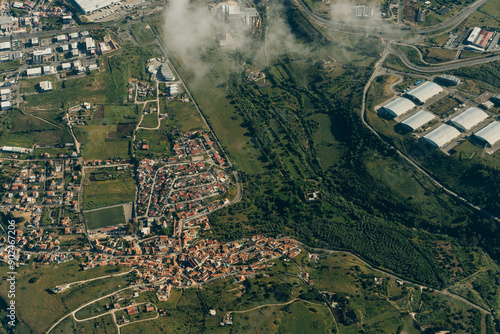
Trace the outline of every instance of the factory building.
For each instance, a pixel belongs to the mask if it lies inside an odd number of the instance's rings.
[[[27,77],[33,77],[42,75],[42,68],[40,67],[36,67],[38,68],[33,68],[27,69],[26,73]]]
[[[494,95],[492,98],[491,96],[491,101],[498,105],[500,105],[500,94],[498,94]]]
[[[8,42],[1,42],[0,45],[0,51],[11,50],[11,42],[7,41]]]
[[[484,49],[493,36],[493,32],[482,29],[478,27],[474,27],[469,35],[469,36],[465,42],[466,44],[470,44],[482,49]]]
[[[12,105],[11,106],[11,101],[3,101],[1,102],[0,103],[0,108],[2,111],[9,110],[11,109]]]
[[[423,104],[433,97],[443,92],[443,88],[437,84],[432,82],[427,81],[408,92],[406,95],[415,102],[419,104]]]
[[[84,14],[89,14],[108,6],[116,3],[120,1],[118,0],[72,0],[78,10]]]
[[[471,129],[489,117],[485,112],[478,108],[474,107],[471,107],[457,116],[451,119],[451,123],[461,131],[466,131]]]
[[[171,69],[170,68],[167,64],[162,64],[159,69],[159,76],[161,80],[166,81],[174,81],[175,79],[175,77]]]
[[[487,146],[491,147],[500,142],[500,122],[496,121],[494,121],[485,127],[474,134],[475,137],[484,142]]]
[[[411,101],[405,98],[399,97],[394,100],[383,107],[384,111],[388,114],[393,117],[397,117],[404,114],[413,109],[416,105]]]
[[[456,138],[460,136],[460,132],[456,129],[450,125],[442,124],[442,125],[430,132],[423,137],[427,142],[436,147],[439,148],[443,147]]]
[[[405,125],[407,127],[412,131],[414,131],[420,128],[431,121],[437,117],[433,114],[427,111],[423,110],[422,110],[420,111],[401,122],[401,124]]]
[[[354,8],[353,9],[353,13],[355,17],[360,18],[368,18],[373,17],[374,13],[374,9],[373,6],[359,5],[358,5]]]
[[[461,83],[461,79],[455,76],[444,74],[437,77],[436,76],[436,81],[440,83],[441,84],[449,86],[455,86]]]
[[[47,49],[39,50],[35,50],[33,53],[32,58],[32,62],[35,63],[43,63],[41,62],[49,61],[52,57],[52,49],[50,48],[45,48]]]
[[[43,81],[39,83],[39,87],[41,91],[49,91],[53,90],[53,85],[51,81]]]

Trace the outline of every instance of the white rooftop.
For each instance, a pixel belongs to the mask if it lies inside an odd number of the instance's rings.
[[[500,140],[500,122],[498,121],[494,121],[482,129],[475,133],[475,136],[483,140],[488,143],[488,145],[492,146],[499,142]]]
[[[478,108],[474,107],[471,107],[466,110],[457,116],[452,119],[451,118],[451,122],[457,127],[463,131],[469,130],[489,117],[485,112]]]
[[[396,99],[384,106],[384,109],[393,116],[396,117],[404,114],[412,109],[416,106],[413,102],[405,98],[400,97],[396,98]]]
[[[433,145],[437,147],[442,147],[444,146],[460,135],[460,131],[449,125],[443,124],[424,136],[423,138],[429,142]]]
[[[423,110],[422,110],[401,122],[403,124],[411,128],[413,131],[421,127],[431,121],[436,117],[435,115],[427,111]]]
[[[408,92],[406,94],[414,98],[420,102],[420,103],[424,103],[431,98],[436,95],[442,92],[443,88],[439,85],[433,82],[427,81]]]
[[[73,0],[81,10],[87,14],[95,11],[115,3],[120,1],[118,0]]]

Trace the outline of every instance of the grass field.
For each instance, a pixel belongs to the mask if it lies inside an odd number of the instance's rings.
[[[344,150],[339,143],[335,138],[332,133],[331,129],[333,125],[328,115],[324,114],[315,114],[311,116],[310,115],[309,119],[317,122],[318,126],[318,130],[313,134],[313,138],[316,148],[319,160],[322,168],[326,170],[337,162],[339,158],[344,152]]]
[[[89,230],[92,230],[126,223],[124,214],[123,210],[123,206],[116,206],[118,207],[106,208],[102,209],[88,212],[84,213],[85,221],[86,225]]]
[[[434,64],[450,61],[454,59],[457,54],[457,52],[452,50],[448,50],[439,48],[428,48],[420,47],[423,56],[423,60],[429,63]]]
[[[131,25],[130,29],[137,42],[141,45],[149,44],[155,40],[155,37],[149,25],[146,23],[140,22],[142,23],[138,23]]]
[[[24,115],[17,110],[14,109],[0,116],[0,121],[3,125],[0,134],[0,143],[4,145],[8,145],[26,147],[30,147],[34,144],[57,144],[71,142],[73,141],[71,136],[68,131],[54,127],[54,126],[28,115]]]
[[[96,159],[125,158],[129,158],[129,139],[125,138],[120,138],[117,133],[117,127],[116,123],[111,125],[98,125],[76,126],[74,129],[78,140],[83,144],[82,149],[82,155],[85,160],[90,159]]]
[[[137,123],[140,119],[140,113],[139,106],[133,105],[104,105],[103,108],[104,118],[95,118],[92,122],[92,124],[99,125],[107,125],[121,123]]]
[[[44,76],[32,79],[27,79],[23,80],[21,85],[20,92],[21,94],[30,93],[38,91],[38,84],[43,81],[51,81],[53,85],[53,88],[56,88],[56,77],[55,75],[52,75],[48,76]]]
[[[189,88],[194,95],[197,102],[213,128],[221,142],[226,148],[233,161],[245,172],[259,172],[263,170],[263,165],[260,160],[261,154],[251,141],[248,131],[243,125],[243,121],[239,115],[235,107],[227,97],[227,90],[218,84],[225,82],[223,70],[227,63],[226,58],[213,56],[214,60],[215,73],[211,72],[195,81],[195,73],[190,71],[185,67],[180,67],[177,59],[172,59],[177,69],[181,71],[181,75],[192,84]],[[218,73],[219,69],[222,73]]]
[[[122,177],[114,179],[99,181],[91,181],[85,179],[83,199],[83,209],[88,210],[112,205],[130,202],[133,201],[135,192],[135,182],[133,178],[127,175],[122,176]]]
[[[123,267],[104,267],[83,271],[77,261],[71,261],[63,264],[52,266],[39,266],[31,265],[19,267],[16,282],[16,311],[19,321],[15,328],[21,333],[44,333],[52,323],[62,316],[88,300],[93,299],[117,289],[118,285],[125,285],[128,279],[122,278],[117,278],[110,280],[99,280],[92,284],[88,284],[61,294],[52,294],[47,290],[57,285],[121,272],[130,270]],[[0,282],[0,294],[3,299],[7,297],[6,282],[3,278]],[[0,273],[4,278],[9,268],[2,263],[0,267]],[[4,307],[0,314],[4,316]]]
[[[140,125],[141,127],[150,128],[154,128],[158,126],[158,122],[159,122],[158,116],[156,112],[153,113],[149,114],[148,114],[144,116],[142,121]]]

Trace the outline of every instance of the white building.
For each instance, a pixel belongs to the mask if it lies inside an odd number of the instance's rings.
[[[39,86],[42,91],[49,91],[53,90],[53,85],[51,81],[43,81],[39,83]]]
[[[8,42],[1,42],[0,45],[0,51],[9,50],[11,50],[11,42],[7,41]]]
[[[47,48],[42,50],[37,50],[33,51],[32,59],[33,63],[40,63],[45,61],[52,57],[52,50],[51,48]]]
[[[0,97],[2,101],[7,100],[11,99],[10,98],[11,90],[7,88],[2,88],[4,89],[0,89]]]
[[[481,28],[477,27],[474,27],[471,32],[466,41],[469,44],[473,44],[479,36],[480,32],[481,32]]]
[[[28,77],[31,77],[38,76],[42,75],[42,68],[40,67],[36,67],[38,68],[33,68],[27,69],[26,73]]]
[[[71,69],[71,63],[62,63],[60,66],[61,70],[66,71]]]
[[[9,101],[4,101],[0,102],[0,109],[3,110],[10,110],[11,108],[11,102]]]
[[[466,131],[471,129],[488,118],[488,115],[482,110],[475,107],[471,107],[452,119],[451,118],[451,123],[455,126],[462,131]]]
[[[413,109],[416,105],[413,102],[408,99],[400,97],[399,97],[394,100],[383,107],[386,112],[392,116],[395,117],[402,115]]]
[[[449,125],[443,124],[424,136],[423,138],[432,145],[439,148],[444,146],[459,136],[460,136],[460,132],[456,129]]]
[[[95,43],[92,37],[89,37],[85,38],[85,47],[87,51],[90,51],[95,50]]]
[[[486,145],[491,147],[500,142],[500,122],[498,121],[494,121],[485,127],[474,134],[474,135],[482,141],[486,143]]]
[[[60,34],[62,35],[57,35],[56,37],[56,41],[58,42],[62,42],[67,40],[67,35],[65,34]]]
[[[426,81],[420,85],[405,94],[408,96],[415,102],[422,104],[424,103],[433,97],[443,92],[443,88],[437,84],[433,82]]]
[[[43,71],[44,75],[48,75],[56,73],[55,72],[54,66],[48,65],[44,66],[43,67]]]
[[[89,14],[103,8],[119,2],[121,0],[72,0],[72,1],[76,6],[78,10],[79,10],[84,14]]]
[[[413,131],[414,131],[420,128],[431,121],[437,117],[433,114],[427,111],[423,110],[420,111],[401,122],[401,123],[409,128]]]
[[[161,79],[165,81],[174,81],[175,79],[175,77],[171,69],[170,68],[167,64],[162,64],[159,69],[159,74]]]

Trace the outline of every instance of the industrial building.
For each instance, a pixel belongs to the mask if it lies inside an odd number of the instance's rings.
[[[399,97],[398,98],[384,106],[383,108],[385,112],[394,117],[396,117],[404,114],[413,109],[416,105],[411,101],[405,98]]]
[[[438,148],[443,147],[456,138],[460,136],[460,132],[456,129],[449,125],[443,124],[424,136],[423,138],[432,145]]]
[[[260,19],[257,11],[255,8],[247,7],[243,4],[238,3],[234,1],[226,1],[228,2],[223,2],[217,5],[216,10],[216,16],[223,21],[221,22],[232,24],[230,23],[241,22],[246,27],[250,29],[258,27],[260,23]]]
[[[353,9],[353,13],[355,17],[360,18],[368,18],[373,17],[374,13],[374,9],[373,6],[359,5],[358,5]]]
[[[11,101],[3,101],[1,102],[0,103],[0,108],[2,111],[6,110],[10,110],[12,106],[11,105]]]
[[[2,146],[4,147],[0,147],[0,150],[4,152],[21,153],[30,153],[34,150],[29,148],[16,147],[6,146]]]
[[[437,77],[436,76],[436,81],[437,81],[442,84],[451,86],[455,86],[461,83],[461,79],[455,76],[444,74]]]
[[[39,63],[47,61],[49,61],[50,58],[52,58],[52,49],[50,48],[45,48],[47,49],[39,50],[35,50],[33,53],[32,58],[32,62],[35,63]]]
[[[500,142],[500,122],[496,121],[494,121],[485,127],[474,134],[474,136],[484,142],[486,145],[491,147]]]
[[[41,91],[52,91],[53,89],[53,85],[51,81],[43,81],[39,83],[39,87]]]
[[[491,96],[491,101],[498,105],[500,105],[500,94],[498,94],[494,95],[492,98]]]
[[[431,121],[437,117],[433,114],[427,111],[423,110],[422,110],[401,122],[404,125],[413,131],[414,131],[420,128]]]
[[[457,116],[451,119],[451,123],[461,131],[466,131],[471,129],[489,117],[485,112],[478,108],[475,107],[471,107]]]
[[[119,2],[119,0],[72,0],[72,1],[76,6],[76,8],[84,14],[89,14],[94,12],[98,10],[113,4]]]
[[[0,51],[9,50],[11,50],[11,42],[7,41],[8,42],[1,42],[0,45]]]
[[[406,93],[406,95],[416,103],[423,104],[430,99],[435,96],[443,92],[443,88],[439,85],[430,81],[426,81],[417,87]]]
[[[466,44],[470,44],[480,48],[484,49],[493,36],[493,32],[482,29],[478,27],[474,27],[465,42]]]
[[[38,76],[42,75],[42,68],[40,67],[36,67],[38,68],[33,68],[27,69],[26,73],[27,77],[31,77]]]
[[[161,80],[166,81],[174,81],[175,79],[175,77],[169,66],[166,64],[162,64],[159,69],[159,75]]]

